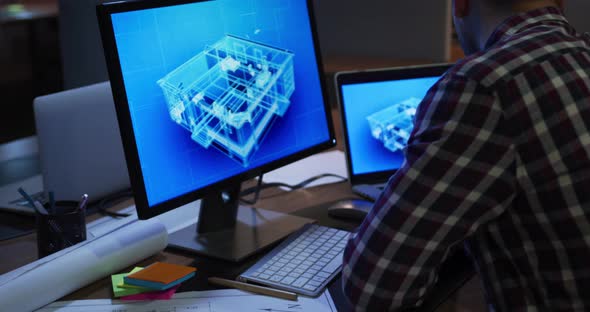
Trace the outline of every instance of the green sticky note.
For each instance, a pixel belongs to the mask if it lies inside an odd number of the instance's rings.
[[[123,277],[117,285],[120,288],[125,288],[140,289],[144,289],[145,287],[138,286],[134,285],[126,284],[124,282],[124,278],[125,276],[139,271],[143,269],[143,267],[135,267],[132,271],[124,275]]]
[[[119,297],[137,294],[154,291],[153,289],[142,287],[126,288],[128,287],[121,287],[118,285],[123,284],[124,278],[127,275],[138,271],[142,269],[141,267],[135,267],[132,271],[128,273],[116,274],[111,276],[114,297],[118,298]]]

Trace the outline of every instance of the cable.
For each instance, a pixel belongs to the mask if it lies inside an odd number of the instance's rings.
[[[263,178],[263,174],[261,174],[258,178],[257,185],[254,187],[245,190],[253,190],[247,193],[244,193],[244,191],[240,192],[240,193],[239,197],[241,201],[247,204],[253,205],[254,204],[258,201],[261,189],[263,188],[262,184]],[[254,199],[250,200],[244,199],[243,197],[250,194],[255,192]]]
[[[283,187],[289,189],[289,192],[303,188],[313,182],[323,178],[334,177],[346,182],[347,178],[336,174],[324,173],[307,179],[297,184],[293,185],[280,182],[263,183],[263,175],[258,176],[257,185],[243,190],[239,194],[240,201],[247,204],[253,205],[260,199],[260,191],[264,189],[276,187]],[[107,208],[129,198],[133,197],[133,192],[129,189],[110,195],[102,199],[95,207],[98,213],[115,218],[120,218],[129,216],[130,214],[108,211]],[[251,201],[243,197],[253,194],[254,192],[254,197]]]
[[[116,218],[121,218],[130,216],[130,214],[116,212],[108,211],[106,207],[110,207],[127,199],[133,197],[133,192],[129,189],[113,194],[107,196],[100,200],[96,206],[97,211],[102,215],[111,217]]]
[[[243,190],[240,193],[240,200],[245,203],[251,205],[257,202],[259,198],[259,194],[261,190],[269,188],[278,187],[283,187],[289,189],[289,191],[292,191],[300,189],[317,180],[328,177],[333,177],[341,179],[341,180],[346,182],[347,178],[336,174],[326,173],[311,177],[297,184],[293,185],[288,184],[280,182],[274,182],[262,184],[262,175],[259,176],[257,185]],[[247,200],[242,198],[253,193],[255,193],[254,200]]]

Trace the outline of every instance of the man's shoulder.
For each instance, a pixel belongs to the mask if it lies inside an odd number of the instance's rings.
[[[582,48],[587,50],[587,46],[579,39],[560,32],[551,30],[545,31],[534,30],[534,31],[521,33],[505,41],[499,43],[486,50],[468,56],[458,62],[449,73],[458,76],[463,76],[469,79],[473,80],[486,87],[492,87],[496,84],[505,81],[510,80],[517,75],[533,68],[541,63],[549,60],[557,55]]]
[[[525,53],[512,51],[512,47],[508,46],[499,46],[470,55],[458,61],[449,73],[455,76],[462,76],[475,81],[487,87],[491,87],[497,83],[511,78],[518,72],[531,65],[531,57]]]

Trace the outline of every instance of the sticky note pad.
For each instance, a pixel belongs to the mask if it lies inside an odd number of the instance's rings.
[[[132,271],[128,273],[116,274],[111,276],[112,285],[114,297],[119,297],[133,295],[153,291],[153,289],[143,287],[125,288],[120,287],[119,284],[123,284],[124,277],[135,272],[142,270],[142,267],[135,267]]]
[[[138,286],[134,285],[129,285],[124,283],[124,279],[122,277],[117,285],[120,288],[124,288],[141,289],[145,289],[145,287]],[[144,268],[142,267],[135,267],[132,271],[123,275],[125,276],[129,274],[134,273]],[[149,289],[149,291],[153,291],[153,289]]]
[[[157,262],[141,270],[130,274],[124,277],[124,283],[127,284],[145,287],[160,290],[164,290],[173,287],[195,275],[196,268],[192,267],[161,262]]]
[[[122,298],[119,299],[124,300],[170,300],[176,291],[180,286],[181,285],[177,285],[169,289],[161,291],[155,291],[138,294],[120,297]]]

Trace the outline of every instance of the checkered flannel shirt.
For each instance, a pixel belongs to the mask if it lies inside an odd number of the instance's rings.
[[[483,282],[489,309],[501,311],[590,311],[590,77],[590,36],[577,33],[568,23],[559,9],[548,7],[510,17],[495,30],[488,41],[485,50],[462,59],[431,88],[418,109],[414,129],[405,151],[405,164],[391,179],[370,213],[349,241],[344,253],[343,282],[344,293],[356,310],[383,311],[420,304],[437,279],[437,270],[453,247],[463,245],[472,257]]]

